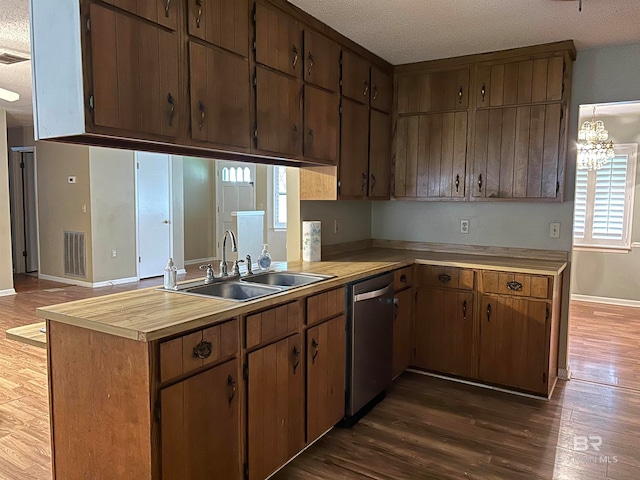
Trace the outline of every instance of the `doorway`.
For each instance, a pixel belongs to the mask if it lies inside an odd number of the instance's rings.
[[[173,256],[173,249],[172,240],[173,236],[171,184],[171,155],[146,152],[136,152],[135,156],[136,168],[136,203],[137,237],[138,277],[140,279],[163,275],[168,258]]]
[[[17,274],[36,274],[39,268],[38,231],[37,204],[35,147],[16,147],[11,149],[9,160],[9,183],[13,272]]]

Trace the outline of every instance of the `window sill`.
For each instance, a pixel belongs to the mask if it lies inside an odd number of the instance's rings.
[[[573,250],[590,252],[607,253],[618,253],[625,254],[631,252],[631,247],[602,246],[594,246],[574,245]]]

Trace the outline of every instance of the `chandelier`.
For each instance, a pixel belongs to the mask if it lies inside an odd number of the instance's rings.
[[[605,129],[604,122],[595,120],[595,106],[593,112],[592,121],[584,121],[578,134],[578,141],[577,145],[578,155],[578,169],[596,170],[602,168],[607,162],[615,157],[613,141],[608,141],[608,131]]]

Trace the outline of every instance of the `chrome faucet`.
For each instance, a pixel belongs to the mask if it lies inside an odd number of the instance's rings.
[[[232,247],[232,252],[237,252],[237,242],[236,237],[232,230],[227,230],[223,233],[222,244],[222,259],[220,263],[220,268],[221,274],[220,272],[221,277],[225,277],[229,275],[228,272],[228,268],[226,258],[226,240],[228,235],[231,239]]]

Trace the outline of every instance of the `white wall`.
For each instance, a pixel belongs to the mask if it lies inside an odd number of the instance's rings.
[[[0,108],[0,267],[0,295],[13,293],[13,276],[11,240],[10,205],[9,190],[8,163],[8,146],[7,133],[6,112]]]
[[[300,201],[300,215],[301,221],[321,220],[322,234],[321,245],[329,245],[350,242],[372,238],[372,207],[391,202],[377,202],[354,200],[344,201]],[[338,220],[338,232],[334,232],[334,220]]]

